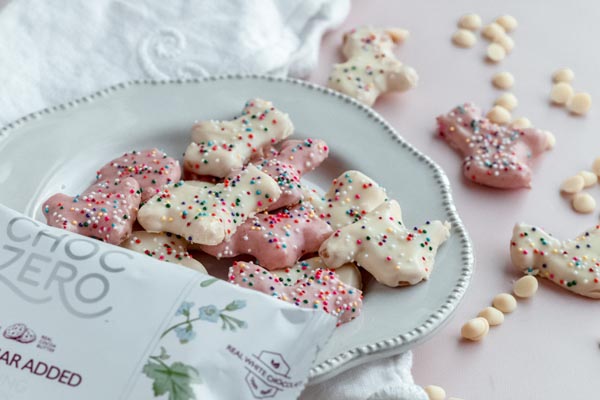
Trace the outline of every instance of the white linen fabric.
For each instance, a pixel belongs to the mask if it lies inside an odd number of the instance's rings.
[[[286,75],[305,77],[316,65],[320,41],[323,33],[341,23],[349,12],[350,0],[170,0],[166,1],[146,0],[15,0],[4,2],[0,0],[0,126],[28,113],[80,97],[114,84],[134,79],[179,79],[236,73],[252,73]]]

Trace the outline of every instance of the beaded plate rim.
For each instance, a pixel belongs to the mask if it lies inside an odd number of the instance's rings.
[[[0,142],[24,124],[55,113],[70,110],[82,105],[107,97],[114,93],[134,87],[142,86],[198,84],[206,82],[225,80],[264,80],[274,82],[285,82],[328,95],[350,104],[376,122],[403,147],[434,172],[434,178],[440,187],[443,207],[448,216],[448,220],[452,225],[453,234],[458,235],[460,239],[462,264],[461,274],[452,291],[441,306],[434,312],[428,316],[425,322],[411,330],[390,338],[363,346],[356,347],[330,358],[311,368],[309,376],[310,383],[316,383],[361,363],[405,351],[407,347],[421,341],[443,325],[462,299],[470,282],[474,267],[474,256],[470,238],[454,205],[449,181],[444,171],[430,158],[406,141],[381,115],[371,108],[346,95],[314,83],[299,79],[257,74],[229,74],[225,75],[186,79],[162,80],[141,79],[115,84],[88,95],[59,105],[53,106],[28,114],[5,125],[0,128]]]

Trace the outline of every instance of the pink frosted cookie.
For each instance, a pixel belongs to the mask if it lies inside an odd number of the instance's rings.
[[[515,224],[510,248],[511,258],[515,267],[524,273],[537,275],[550,280],[561,287],[583,296],[600,300],[600,224],[571,240],[561,241],[553,237],[540,228],[525,224]]]
[[[334,179],[329,190],[321,199],[316,192],[305,195],[318,212],[320,217],[335,229],[342,227],[360,220],[363,216],[384,202],[387,198],[386,191],[370,178],[360,172],[351,170],[343,173]]]
[[[215,246],[200,246],[201,250],[218,258],[233,257],[242,254],[255,256],[259,264],[270,270],[285,268],[294,265],[302,255],[317,251],[324,240],[331,235],[332,229],[316,215],[313,209],[310,205],[302,203],[289,209],[282,209],[273,213],[260,213],[249,219],[243,224],[229,240]]]
[[[327,269],[327,267],[321,258],[318,256],[299,261],[294,265],[284,269],[272,270],[271,272],[279,277],[280,281],[286,286],[294,285],[299,280],[305,279],[312,275],[318,269]],[[347,263],[335,269],[334,271],[339,280],[355,288],[360,289],[362,288],[362,278],[359,270],[354,263]]]
[[[91,186],[82,193],[73,197],[60,193],[52,196],[43,204],[42,209],[48,225],[60,228],[86,236],[102,240],[112,244],[119,244],[131,233],[141,199],[140,192],[140,187],[137,181],[131,178],[111,180],[104,180]]]
[[[128,177],[134,178],[139,184],[142,191],[142,202],[144,202],[156,194],[167,184],[179,181],[181,174],[181,169],[178,161],[168,156],[163,152],[157,149],[150,149],[139,151],[131,151],[111,161],[97,171],[96,179],[99,181],[105,180],[122,179]]]
[[[193,127],[191,136],[192,142],[184,153],[184,169],[197,175],[207,175],[219,177],[225,177],[235,170],[243,167],[253,155],[262,155],[266,148],[290,136],[293,132],[293,125],[288,115],[275,108],[271,102],[260,99],[252,99],[247,102],[240,116],[230,121],[203,121],[198,123]]]
[[[189,243],[180,236],[174,234],[161,232],[162,233],[154,233],[142,231],[137,231],[132,233],[130,237],[121,244],[122,247],[144,254],[159,260],[182,265],[206,274],[207,272],[204,266],[198,261],[193,258],[187,251]]]
[[[273,151],[271,155],[254,163],[263,171],[275,179],[279,185],[282,194],[278,201],[272,204],[268,210],[274,210],[283,207],[299,203],[303,196],[302,188],[300,182],[302,176],[318,167],[327,157],[329,152],[328,146],[324,141],[316,139],[308,139],[304,140],[288,140],[283,142],[279,151]]]
[[[231,237],[242,224],[256,213],[264,210],[280,197],[280,190],[276,182],[269,176],[259,170],[252,164],[240,172],[227,178],[224,182],[216,185],[206,185],[202,183],[188,184],[184,181],[170,185],[160,193],[149,200],[140,209],[138,216],[138,221],[147,232],[171,232],[186,238],[189,242],[210,245],[216,245]]]
[[[528,164],[528,160],[552,148],[555,142],[554,136],[549,132],[533,128],[518,129],[507,126],[501,126],[493,123],[483,116],[481,110],[471,103],[465,103],[446,114],[438,117],[439,135],[464,156],[463,167],[464,175],[473,182],[488,186],[499,188],[511,189],[531,186],[531,170]]]
[[[320,246],[319,254],[328,267],[334,269],[348,262],[355,262],[368,271],[381,283],[391,287],[409,284],[413,285],[425,280],[430,276],[438,248],[450,235],[450,224],[446,222],[434,221],[428,222],[421,227],[409,229],[403,224],[400,206],[396,201],[392,200],[384,203],[364,216],[361,220],[339,229]]]
[[[414,69],[401,63],[394,55],[393,50],[396,45],[402,43],[408,35],[407,31],[400,29],[381,29],[367,26],[352,30],[344,35],[344,42],[342,50],[347,62],[334,65],[333,70],[329,78],[328,86],[338,91],[346,94],[370,106],[374,103],[379,95],[387,92],[408,90],[416,86],[418,81],[418,75]]]
[[[317,269],[306,278],[298,280],[295,284],[287,286],[283,284],[277,276],[253,263],[237,262],[229,269],[229,281],[234,284],[259,291],[277,298],[277,299],[289,302],[301,307],[317,309],[321,309],[338,319],[338,325],[351,321],[359,315],[362,307],[362,291],[345,284],[338,279],[334,271],[329,270]]]

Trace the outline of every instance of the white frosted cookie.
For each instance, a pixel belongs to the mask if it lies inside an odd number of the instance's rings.
[[[305,279],[314,274],[317,269],[326,269],[327,267],[321,258],[317,256],[297,262],[294,266],[287,268],[270,271],[275,275],[277,275],[285,286],[293,286],[298,280]],[[347,263],[335,269],[335,273],[339,280],[349,285],[358,289],[362,289],[362,278],[359,270],[354,263]]]
[[[184,167],[187,172],[199,175],[207,175],[219,177],[224,177],[234,170],[243,167],[252,156],[262,154],[266,148],[292,135],[294,127],[288,115],[274,107],[270,101],[259,99],[252,99],[246,103],[241,115],[230,121],[204,121],[196,123],[192,129],[191,137],[192,141],[186,150],[184,156]]]
[[[190,242],[211,245],[216,245],[231,237],[244,221],[260,211],[267,209],[270,204],[278,199],[281,193],[278,184],[269,176],[252,165],[250,165],[238,174],[227,178],[224,182],[210,187],[191,185],[181,181],[168,187],[159,194],[153,197],[139,210],[138,221],[147,232],[170,232],[180,235]]]
[[[182,265],[206,274],[207,272],[203,264],[193,258],[187,251],[188,246],[188,242],[180,236],[166,232],[155,233],[143,231],[134,231],[128,239],[123,242],[120,246],[149,256],[158,260]]]
[[[385,190],[369,177],[358,171],[351,170],[343,173],[333,180],[329,190],[321,199],[316,192],[311,192],[309,197],[305,192],[305,198],[312,203],[321,218],[330,224],[333,229],[337,229],[355,222],[359,220],[370,211],[374,209],[387,200],[387,195]]]
[[[429,221],[420,228],[408,228],[403,224],[400,206],[394,199],[382,204],[374,210],[363,216],[361,220],[339,229],[320,246],[319,254],[329,268],[334,269],[348,262],[355,262],[368,271],[381,283],[391,287],[409,284],[413,285],[427,279],[431,273],[438,247],[450,236],[450,226],[449,222]]]
[[[535,274],[548,279],[560,286],[575,293],[592,298],[600,299],[600,224],[571,240],[560,241],[538,227],[525,224],[515,224],[510,249],[512,262],[516,268],[527,274]]]
[[[408,36],[408,32],[401,29],[384,29],[367,26],[352,30],[344,35],[344,41],[342,51],[347,61],[340,64],[335,64],[328,82],[329,87],[355,98],[365,104],[372,105],[380,94],[387,92],[408,90],[416,86],[418,81],[418,75],[414,69],[397,60],[393,52],[393,48]]]

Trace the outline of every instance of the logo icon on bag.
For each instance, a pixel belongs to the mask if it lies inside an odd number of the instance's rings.
[[[33,342],[37,339],[37,335],[33,330],[29,328],[23,323],[17,323],[7,327],[4,331],[3,336],[7,339],[13,340],[17,341],[21,343],[28,344]]]
[[[288,375],[290,371],[290,368],[283,356],[279,353],[268,351],[261,351],[258,356],[254,356],[256,364],[260,368],[255,368],[255,372],[249,369],[246,377],[246,381],[253,395],[257,399],[263,399],[275,397],[279,391],[286,387],[282,383],[290,379]]]

